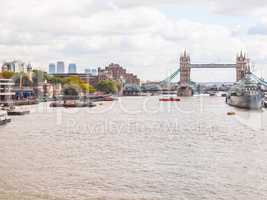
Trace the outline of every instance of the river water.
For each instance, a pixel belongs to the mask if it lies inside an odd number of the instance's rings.
[[[49,108],[47,103],[29,107],[31,114],[24,117],[14,117],[9,125],[0,127],[0,199],[23,200],[120,200],[164,200],[235,199],[247,199],[252,200],[267,199],[267,111],[252,111],[240,110],[229,106],[224,103],[224,98],[216,97],[202,97],[182,98],[182,102],[172,103],[160,103],[157,97],[124,97],[115,102],[106,102],[94,108],[69,109],[59,108]],[[234,111],[237,115],[231,116],[227,115],[227,111]]]

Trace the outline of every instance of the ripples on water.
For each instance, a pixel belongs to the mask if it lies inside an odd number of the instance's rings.
[[[267,118],[266,109],[262,112],[239,110],[225,105],[223,98],[207,97],[184,98],[180,103],[160,103],[157,97],[133,97],[123,98],[118,102],[109,103],[90,109],[58,109],[47,108],[47,103],[31,107],[32,113],[24,117],[14,117],[12,123],[0,128],[0,199],[45,199],[74,200],[97,199],[149,200],[166,199],[170,200],[185,199],[195,200],[202,199],[267,199],[267,142],[266,138]],[[227,116],[226,112],[235,110],[237,116]]]

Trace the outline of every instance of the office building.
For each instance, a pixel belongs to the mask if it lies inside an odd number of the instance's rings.
[[[58,61],[57,64],[57,73],[65,73],[65,66],[63,61]]]
[[[23,72],[28,72],[32,69],[30,64],[27,65],[27,64],[21,61],[13,60],[15,61],[8,62],[4,62],[2,66],[2,71],[6,71],[18,73]]]
[[[91,68],[93,69],[88,68],[86,70],[85,68],[85,73],[88,74],[92,75],[93,76],[97,76],[97,69]]]
[[[77,73],[77,69],[76,64],[72,63],[70,65],[69,63],[68,69],[68,73]]]
[[[56,72],[56,65],[54,63],[50,63],[48,67],[49,68],[48,72],[50,73],[48,74],[55,74]]]

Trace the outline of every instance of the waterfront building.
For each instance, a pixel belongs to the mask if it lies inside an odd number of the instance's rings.
[[[35,88],[34,88],[27,86],[23,86],[22,88],[15,85],[12,91],[13,91],[15,95],[15,99],[17,100],[28,99],[33,99],[37,97],[38,93],[35,92]]]
[[[43,84],[43,96],[45,97],[52,98],[56,97],[60,95],[62,91],[62,85],[60,83],[54,84],[56,83],[47,83],[47,82]]]
[[[98,81],[108,80],[112,80],[114,79],[111,71],[110,71],[106,69],[104,69],[98,68],[98,74],[97,78],[98,76]]]
[[[131,84],[140,85],[140,79],[137,78],[137,76],[131,73],[126,73],[125,76],[126,83]]]
[[[141,87],[139,85],[131,84],[126,84],[123,88],[123,95],[126,96],[138,96],[141,92]]]
[[[122,80],[124,83],[140,85],[140,79],[135,75],[131,73],[127,73],[125,69],[118,64],[111,63],[109,66],[105,67],[105,69],[98,69],[98,74],[99,80],[103,80],[107,79],[119,81],[121,82]]]
[[[14,97],[15,96],[15,92],[13,92],[13,89],[15,84],[13,80],[11,79],[1,79],[0,77],[0,102],[1,104],[6,103],[11,103],[11,101]]]
[[[119,80],[126,75],[126,69],[125,69],[118,64],[111,63],[110,65],[105,68],[106,70],[111,72],[112,74],[113,79],[115,80]]]
[[[68,73],[77,73],[77,69],[76,64],[72,63],[70,65],[69,63],[68,69]]]
[[[3,72],[5,71],[17,73],[23,72],[27,73],[25,72],[30,72],[32,71],[32,67],[31,64],[27,64],[21,61],[15,60],[14,61],[6,62],[4,62],[2,66],[2,70]]]
[[[65,73],[65,65],[63,61],[58,61],[57,64],[57,72],[55,73]]]
[[[50,63],[48,67],[49,69],[48,70],[49,74],[55,74],[56,72],[56,65],[54,63]]]

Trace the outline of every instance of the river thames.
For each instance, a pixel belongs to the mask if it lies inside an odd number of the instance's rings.
[[[226,105],[222,97],[202,97],[182,98],[181,102],[160,103],[157,97],[124,97],[115,102],[106,102],[94,108],[69,109],[59,108],[49,108],[47,103],[29,107],[32,114],[21,117],[14,117],[9,125],[0,127],[0,199],[21,200],[145,200],[180,200],[219,199],[224,200],[241,199],[258,200],[267,198],[267,111],[249,111],[237,109]],[[231,117],[226,114],[231,110],[237,114]]]

